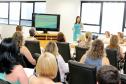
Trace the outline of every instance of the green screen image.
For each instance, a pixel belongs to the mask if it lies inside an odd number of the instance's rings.
[[[35,27],[42,28],[53,28],[51,29],[56,28],[57,28],[57,16],[43,15],[36,15],[35,18]]]

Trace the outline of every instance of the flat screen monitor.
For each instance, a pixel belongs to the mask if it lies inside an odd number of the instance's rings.
[[[42,32],[47,33],[47,31],[59,31],[60,27],[60,15],[58,14],[43,14],[37,13],[33,13],[32,16],[32,26],[36,28],[36,30],[40,31],[44,31]]]

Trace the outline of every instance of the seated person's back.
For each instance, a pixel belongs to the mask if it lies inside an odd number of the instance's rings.
[[[117,69],[118,68],[113,67],[115,66],[109,65],[105,65],[103,66],[98,70],[97,75],[97,80],[98,84],[121,84],[120,77],[120,75]]]
[[[97,39],[93,41],[92,44],[92,45],[89,49],[84,56],[83,55],[80,61],[82,63],[89,64],[97,66],[97,71],[101,66],[105,65],[108,65],[109,64],[109,60],[108,59],[105,55],[104,49],[104,45],[102,41],[98,39]]]
[[[46,53],[42,53],[44,54],[40,56],[37,62],[36,66],[35,70],[36,68],[36,75],[31,76],[29,80],[29,84],[57,84],[59,83],[55,83],[51,80],[54,79],[56,77],[58,68],[56,60],[54,55],[48,52],[44,52]],[[60,82],[59,84],[61,84]]]

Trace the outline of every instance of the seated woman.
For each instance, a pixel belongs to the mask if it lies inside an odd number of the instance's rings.
[[[61,32],[60,31],[57,35],[57,42],[66,42],[66,40],[64,34]]]
[[[23,54],[32,65],[36,65],[36,61],[32,56],[30,52],[27,48],[27,47],[23,45],[23,36],[21,32],[18,31],[14,33],[12,39],[13,37],[13,39],[17,44],[18,47],[21,54]]]
[[[101,66],[105,65],[109,65],[109,61],[107,57],[105,55],[104,49],[104,45],[102,41],[98,39],[97,39],[93,41],[92,44],[92,45],[86,53],[87,54],[83,55],[80,61],[82,63],[94,65],[97,67],[97,71]]]
[[[117,34],[119,42],[119,44],[124,44],[125,40],[124,39],[124,34],[122,32],[118,32]]]
[[[111,39],[110,40],[110,44],[105,48],[108,49],[113,49],[117,50],[118,57],[117,58],[119,62],[121,60],[124,59],[124,55],[122,49],[119,45],[118,42],[119,44],[119,40],[117,35],[112,35]]]
[[[12,39],[10,38],[7,38],[3,39],[0,45],[0,79],[5,80],[11,83],[12,84],[28,84],[28,79],[24,71],[22,66],[20,65],[19,64],[16,60],[15,57],[17,57],[17,49],[16,45]]]
[[[110,38],[111,36],[109,31],[105,31],[104,36],[101,40],[104,42],[102,43],[109,44],[110,40]]]
[[[45,48],[45,52],[49,52],[53,54],[55,56],[58,63],[58,66],[60,74],[60,78],[61,82],[62,82],[66,81],[64,80],[65,76],[65,73],[68,73],[69,71],[68,63],[65,63],[65,62],[61,55],[59,54],[58,49],[58,48],[55,42],[50,41],[46,46]],[[59,81],[58,80],[58,82],[59,82]]]
[[[58,68],[56,60],[54,55],[48,52],[45,52],[44,54],[40,56],[37,62],[36,67],[36,75],[31,76],[29,79],[29,84],[62,84],[60,83],[55,83],[51,80],[54,79],[56,77]]]
[[[85,40],[80,40],[78,44],[79,47],[86,48],[90,48],[92,41],[92,33],[90,32],[86,32],[83,38],[85,38]],[[81,37],[81,39],[82,39],[82,38]]]

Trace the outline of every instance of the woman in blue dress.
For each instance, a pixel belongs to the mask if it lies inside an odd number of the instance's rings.
[[[82,25],[80,21],[80,16],[77,16],[76,19],[73,30],[73,41],[77,41],[78,37],[79,37],[81,32],[80,31],[83,26]]]

